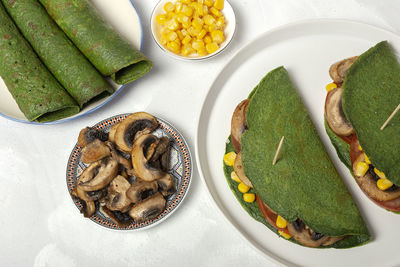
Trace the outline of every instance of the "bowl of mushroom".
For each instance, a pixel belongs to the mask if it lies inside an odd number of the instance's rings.
[[[138,112],[130,114],[121,114],[104,120],[91,127],[87,127],[81,130],[76,144],[69,158],[67,168],[67,187],[75,204],[84,216],[101,225],[108,228],[121,230],[142,229],[159,223],[174,211],[182,201],[190,185],[192,170],[192,162],[188,147],[182,135],[170,124],[145,112]]]

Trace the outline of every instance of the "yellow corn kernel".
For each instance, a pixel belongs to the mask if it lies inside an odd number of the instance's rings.
[[[204,0],[197,0],[197,2],[201,5],[205,4],[204,3]]]
[[[241,182],[240,184],[239,182],[238,189],[241,193],[247,193],[249,191],[250,187],[249,187],[243,183]]]
[[[162,30],[161,28],[160,32],[162,35],[166,35],[170,33],[172,31],[170,30],[166,27],[162,27]]]
[[[194,18],[192,21],[192,26],[196,28],[202,28],[204,23],[204,20],[199,18]]]
[[[185,36],[189,35],[188,31],[185,29],[181,29],[182,34]]]
[[[193,1],[190,0],[180,0],[182,3],[189,4]]]
[[[363,150],[360,144],[359,147],[358,147],[360,151],[364,151]]]
[[[175,12],[168,12],[167,14],[166,12],[167,18],[168,19],[176,19],[177,15]]]
[[[211,36],[214,42],[218,43],[216,44],[221,44],[225,39],[224,34],[223,32],[219,30],[214,30],[216,31],[211,32]]]
[[[183,40],[185,36],[184,35],[181,30],[177,30],[179,31],[176,31],[177,35],[179,39],[179,40]]]
[[[182,12],[183,4],[184,3],[178,2],[175,4],[175,12],[178,13]]]
[[[371,164],[371,162],[366,154],[364,152],[364,160],[367,164]]]
[[[170,50],[175,53],[179,53],[180,51],[180,44],[174,41],[172,42],[168,42],[167,44],[167,48]]]
[[[190,43],[188,43],[184,45],[181,52],[183,56],[187,56],[193,53],[194,51],[195,50],[191,47]]]
[[[215,0],[213,7],[219,10],[222,10],[224,6],[224,0]]]
[[[206,49],[209,54],[211,54],[218,50],[219,48],[218,44],[214,42],[210,42],[212,43],[207,43],[206,45]]]
[[[231,174],[231,179],[239,183],[241,182],[240,178],[237,176],[236,172],[232,171]]]
[[[204,23],[207,25],[213,25],[215,22],[216,21],[214,17],[210,15],[205,15],[204,18]]]
[[[177,33],[175,32],[171,32],[167,35],[167,39],[170,41],[175,41],[178,37]]]
[[[166,16],[163,14],[158,15],[156,16],[156,20],[159,25],[164,25],[166,21]]]
[[[207,34],[204,38],[205,39],[203,39],[206,44],[208,44],[212,42],[212,41],[211,37]]]
[[[182,23],[182,27],[185,29],[190,29],[188,28],[192,27],[192,25],[190,21],[186,22],[184,22]]]
[[[166,12],[170,12],[174,11],[175,7],[173,3],[169,2],[168,2],[163,6],[165,7],[163,7]]]
[[[243,200],[246,202],[251,203],[255,201],[255,194],[253,193],[245,193],[243,196]]]
[[[287,226],[287,222],[284,218],[279,215],[277,216],[276,225],[280,228],[286,228]]]
[[[183,5],[181,13],[189,17],[191,17],[193,15],[193,11],[194,11],[192,7],[187,5]]]
[[[337,86],[335,83],[330,83],[326,85],[326,89],[328,93],[329,92],[334,89],[338,87]]]
[[[204,16],[204,10],[203,5],[198,3],[195,8],[195,11],[198,16]]]
[[[208,15],[209,14],[209,10],[207,6],[205,4],[203,7],[203,16]]]
[[[219,28],[223,28],[225,22],[225,18],[222,16],[218,18],[216,24],[217,27]]]
[[[197,35],[198,40],[199,39],[203,39],[204,37],[207,33],[207,30],[206,32],[203,28]]]
[[[286,239],[290,239],[291,237],[292,236],[284,232],[279,230],[280,231],[278,231],[280,235]]]
[[[386,177],[384,173],[380,171],[376,168],[374,168],[374,172],[376,173],[379,178],[386,179]]]
[[[380,178],[382,179],[378,179],[377,183],[377,187],[381,190],[384,191],[388,189],[393,186],[393,183],[389,180],[385,178]]]
[[[192,37],[191,39],[190,35],[186,35],[182,40],[183,41],[181,41],[183,45],[187,44],[191,41]]]
[[[198,51],[197,49],[197,54],[200,56],[206,56],[207,54],[207,52],[204,46],[202,49],[201,47]]]
[[[368,171],[369,167],[368,163],[362,162],[361,161],[357,163],[356,168],[355,175],[360,177],[364,176],[367,171]]]
[[[166,35],[161,35],[160,39],[160,43],[163,45],[166,45],[168,41],[168,40]]]
[[[197,40],[192,41],[192,47],[196,50],[198,51],[204,49],[205,47],[204,41],[200,40],[197,39]]]
[[[214,7],[212,7],[211,6],[210,11],[213,15],[217,17],[221,17],[222,15],[220,11]]]
[[[210,32],[210,33],[216,30],[217,30],[217,26],[214,24],[210,25],[208,25],[208,32]]]
[[[175,31],[179,29],[180,27],[180,26],[176,19],[172,19],[166,22],[166,24],[167,28],[172,31]]]
[[[233,152],[230,152],[226,154],[225,154],[223,159],[225,164],[228,166],[233,166],[236,158],[236,153],[232,151]]]
[[[204,0],[204,4],[208,7],[212,7],[214,3],[213,0]]]
[[[185,14],[180,13],[176,16],[178,17],[176,18],[179,23],[181,23],[190,22],[190,18],[189,17],[184,15]]]

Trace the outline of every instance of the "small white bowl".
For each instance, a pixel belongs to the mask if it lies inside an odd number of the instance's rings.
[[[188,56],[184,56],[178,55],[170,51],[160,43],[161,29],[162,26],[158,24],[156,20],[156,16],[160,14],[164,14],[165,12],[163,8],[166,3],[169,2],[175,3],[177,0],[160,0],[153,10],[151,17],[151,29],[153,37],[159,47],[169,55],[173,57],[178,59],[189,60],[201,60],[209,58],[214,56],[218,54],[224,50],[228,45],[231,41],[234,35],[236,26],[236,21],[235,14],[232,7],[228,1],[224,0],[224,7],[222,11],[225,18],[226,27],[224,28],[225,41],[221,44],[219,49],[213,53],[203,56],[199,56],[196,54],[192,54]]]

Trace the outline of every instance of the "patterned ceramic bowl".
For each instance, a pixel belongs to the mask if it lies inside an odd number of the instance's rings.
[[[171,141],[170,160],[168,173],[175,179],[177,191],[172,195],[168,197],[165,210],[154,219],[138,223],[134,221],[126,227],[120,227],[103,211],[101,207],[96,212],[90,219],[98,224],[107,228],[119,230],[136,230],[150,227],[159,223],[169,216],[180,204],[183,200],[189,188],[192,175],[192,160],[188,146],[182,135],[169,123],[157,117],[160,126],[152,133],[158,137],[167,136]],[[67,164],[66,178],[69,194],[75,187],[80,174],[89,166],[81,161],[81,148],[77,143],[72,151]],[[114,124],[121,122],[130,114],[121,114],[104,120],[94,125],[95,128],[108,132]],[[79,211],[84,207],[82,201],[74,197],[72,198]]]

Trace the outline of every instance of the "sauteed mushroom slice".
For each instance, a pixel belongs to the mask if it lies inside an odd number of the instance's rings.
[[[118,170],[118,162],[114,159],[110,157],[101,160],[101,164],[92,164],[80,175],[85,177],[86,182],[79,181],[78,185],[85,191],[96,191],[103,188],[107,186],[117,174]],[[87,179],[86,176],[90,176]]]
[[[241,156],[241,152],[239,152],[236,156],[236,158],[234,164],[234,170],[237,175],[239,178],[241,182],[242,182],[249,187],[253,188],[253,186],[251,182],[247,177],[244,172],[244,168],[243,168]]]
[[[326,102],[326,109],[325,115],[327,122],[329,126],[337,135],[342,136],[348,136],[355,132],[354,131],[352,126],[346,118],[342,108],[342,100],[343,88],[335,88],[328,94]]]
[[[246,114],[248,105],[250,101],[251,100],[247,99],[239,103],[237,107],[236,107],[232,117],[231,124],[231,139],[236,151],[239,152],[241,151],[241,137],[243,133],[246,129],[247,128],[246,119]]]
[[[78,138],[78,145],[81,145],[79,146],[84,147],[95,140],[98,139],[101,141],[106,141],[108,138],[108,134],[104,132],[93,127],[86,127],[80,131]]]
[[[170,144],[170,140],[166,137],[161,137],[158,142],[157,145],[154,150],[152,157],[148,160],[149,164],[150,165],[155,168],[160,169],[165,172],[168,170],[169,158]]]
[[[82,162],[86,164],[94,162],[102,159],[111,155],[110,149],[106,144],[98,139],[95,139],[94,141],[85,146],[82,150],[81,158]]]
[[[159,190],[164,197],[167,197],[175,193],[176,191],[176,186],[173,177],[169,174],[167,174],[161,178],[157,180]]]
[[[157,192],[156,194],[152,196],[147,198],[141,202],[137,204],[135,204],[129,212],[129,215],[137,222],[141,222],[147,220],[153,219],[155,218],[165,209],[166,201],[164,198],[161,194],[162,193]]]
[[[335,63],[330,67],[329,72],[330,75],[334,82],[339,84],[342,83],[343,83],[345,76],[348,70],[358,57],[356,56],[355,56],[340,61]]]
[[[305,246],[310,247],[316,248],[316,247],[332,245],[333,244],[344,238],[344,236],[338,237],[332,237],[321,234],[311,230],[299,219],[294,222],[288,224],[288,230],[290,235],[297,241]]]
[[[108,139],[111,142],[115,142],[115,133],[120,123],[116,123],[118,124],[114,124],[112,127],[109,132]]]
[[[357,176],[356,173],[357,163],[365,161],[365,155],[366,154],[362,153],[357,158],[352,165],[354,176],[357,182],[363,191],[370,197],[376,200],[381,201],[387,201],[395,199],[400,197],[400,188],[397,189],[392,191],[383,191],[378,188],[376,184],[376,182],[372,175],[369,171],[363,176]]]
[[[120,122],[115,132],[114,138],[116,144],[120,150],[127,153],[131,152],[132,146],[135,139],[141,135],[150,133],[158,127],[158,123],[155,117],[145,112],[138,112],[130,115],[124,120]]]
[[[108,191],[106,207],[111,210],[117,210],[122,212],[126,212],[132,202],[131,201],[127,196],[127,192],[131,185],[123,176],[119,175],[118,174],[111,182],[108,187]]]
[[[151,165],[145,156],[145,152],[150,145],[158,140],[158,138],[151,134],[143,135],[136,139],[133,145],[131,157],[132,159],[132,164],[135,171],[138,177],[143,180],[148,181],[153,181],[162,177],[165,173],[160,169]]]
[[[139,179],[137,179],[135,183],[133,183],[127,191],[127,197],[134,203],[138,203],[147,198],[150,196],[154,195],[158,190],[158,185],[156,181],[151,182],[147,182]]]

